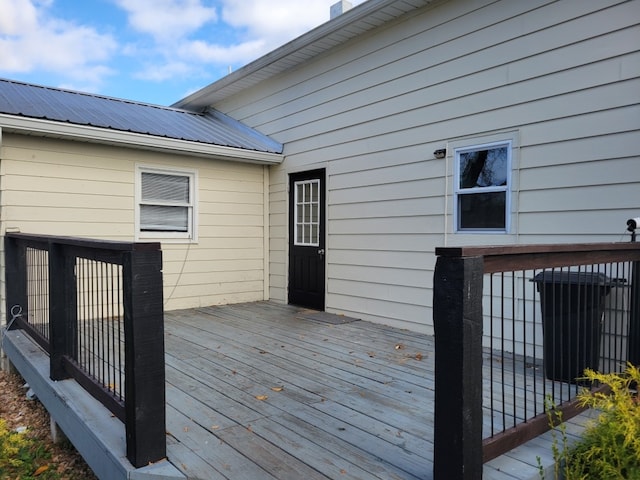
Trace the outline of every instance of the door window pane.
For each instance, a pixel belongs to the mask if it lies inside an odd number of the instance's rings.
[[[296,222],[295,232],[296,232],[295,244],[300,245],[319,246],[319,209],[320,203],[319,180],[309,180],[294,183],[296,201],[294,218]]]

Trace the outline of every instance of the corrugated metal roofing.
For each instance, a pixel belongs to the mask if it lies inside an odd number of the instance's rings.
[[[269,153],[282,153],[282,145],[257,131],[219,112],[212,110],[201,113],[84,93],[34,85],[0,78],[0,114],[47,120],[161,137]]]

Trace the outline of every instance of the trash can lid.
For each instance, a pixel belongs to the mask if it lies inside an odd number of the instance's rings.
[[[532,281],[539,283],[563,284],[586,285],[611,286],[612,280],[606,274],[599,272],[581,272],[549,270],[545,270],[535,275]]]

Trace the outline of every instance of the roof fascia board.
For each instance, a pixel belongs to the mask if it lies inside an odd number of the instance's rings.
[[[179,108],[196,111],[211,105],[211,99],[218,90],[233,84],[250,75],[318,41],[350,24],[368,16],[398,0],[368,0],[352,9],[304,34],[235,71],[223,77],[217,81],[171,105],[172,108]]]
[[[148,150],[178,153],[193,156],[262,164],[269,165],[276,165],[282,163],[284,156],[279,154],[270,153],[202,143],[122,131],[110,130],[89,126],[70,124],[64,124],[59,122],[0,114],[0,131],[4,127],[5,131],[14,131],[42,136],[52,136],[95,143],[123,146]]]

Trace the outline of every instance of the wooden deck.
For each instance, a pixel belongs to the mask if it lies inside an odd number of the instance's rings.
[[[335,315],[265,302],[166,312],[165,330],[166,348],[168,460],[190,478],[247,480],[268,479],[431,479],[433,475],[434,346],[432,337]],[[484,479],[539,479],[537,456],[545,468],[552,464],[551,440],[548,434],[484,465]],[[580,429],[585,418],[579,417],[568,428],[569,433]]]
[[[169,312],[165,313],[167,460],[137,470],[126,460],[124,424],[72,380],[50,381],[48,355],[19,329],[6,333],[2,347],[10,360],[34,390],[51,415],[102,480],[158,480],[181,479],[277,480],[356,479],[364,480],[433,479],[434,338],[350,318],[265,302],[258,302]],[[538,456],[548,478],[553,478],[552,433],[547,433],[484,465],[482,475],[485,480],[539,480]],[[582,431],[589,412],[567,423],[567,433],[573,438]]]

